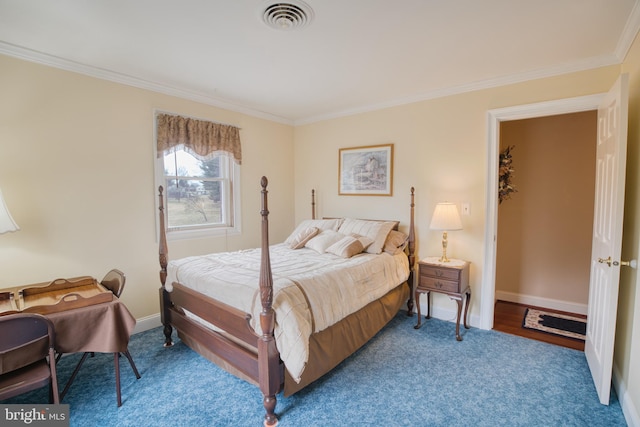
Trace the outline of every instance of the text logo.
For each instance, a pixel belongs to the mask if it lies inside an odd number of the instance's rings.
[[[26,405],[12,404],[10,405],[0,405],[0,425],[9,427],[12,426],[27,426],[50,427],[69,427],[69,404],[47,405]]]

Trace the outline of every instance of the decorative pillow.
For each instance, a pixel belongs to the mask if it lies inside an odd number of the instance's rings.
[[[326,252],[329,247],[340,240],[345,236],[340,233],[336,231],[330,230],[324,230],[308,241],[305,245],[305,247],[310,248],[321,254]]]
[[[395,226],[397,222],[389,221],[378,221],[364,220],[345,218],[338,231],[343,234],[348,235],[354,233],[363,236],[365,236],[373,240],[373,243],[366,248],[366,253],[380,254],[381,252],[388,234]]]
[[[403,251],[408,241],[408,235],[399,231],[391,230],[388,235],[383,248],[383,251],[392,255],[394,255]]]
[[[372,244],[373,243],[373,239],[369,238],[370,237],[360,235],[356,233],[351,233],[350,236],[354,237],[360,241],[363,247],[363,251],[368,248],[368,246]]]
[[[288,240],[289,242],[288,244],[291,249],[298,249],[303,248],[308,241],[316,235],[318,234],[319,230],[317,227],[309,227],[301,230],[296,234],[290,236]]]
[[[327,248],[326,252],[339,256],[343,258],[349,258],[362,252],[363,252],[364,248],[361,242],[358,238],[351,236],[345,236],[338,241]]]
[[[332,230],[337,231],[343,219],[318,220],[314,220],[308,219],[301,222],[284,242],[289,245],[300,235],[303,230],[314,227],[320,231],[327,230]]]

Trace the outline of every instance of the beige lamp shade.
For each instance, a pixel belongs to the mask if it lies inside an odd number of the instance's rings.
[[[447,202],[442,202],[437,204],[430,225],[430,229],[446,231],[461,230],[462,226],[458,210],[455,204]]]
[[[448,262],[450,261],[446,254],[448,244],[447,237],[447,231],[460,230],[462,229],[462,225],[458,211],[458,210],[455,204],[447,202],[442,202],[437,204],[430,225],[430,229],[443,231],[442,244],[442,257],[438,260],[441,262]]]
[[[7,207],[0,189],[0,234],[17,231],[20,229],[13,219]]]

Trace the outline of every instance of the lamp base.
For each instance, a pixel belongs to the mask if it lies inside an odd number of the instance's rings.
[[[439,260],[439,262],[450,262],[450,260],[447,256],[446,252],[448,243],[447,238],[447,232],[445,231],[443,232],[442,243],[442,256]]]

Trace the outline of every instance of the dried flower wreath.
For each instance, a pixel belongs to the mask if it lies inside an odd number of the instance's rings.
[[[511,150],[516,146],[508,146],[499,154],[499,184],[498,191],[499,203],[511,198],[511,193],[518,191],[512,183],[513,174],[514,170],[512,164],[512,157]]]

